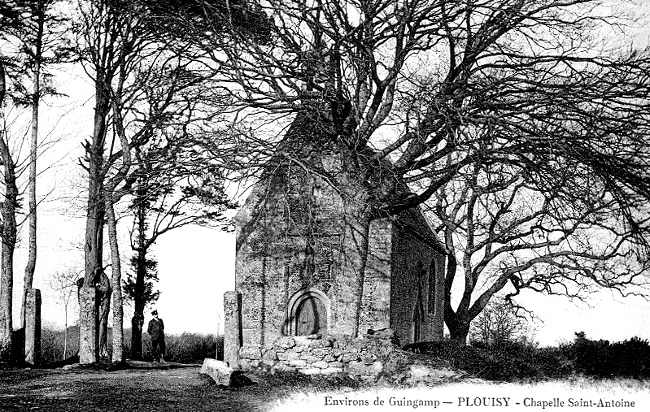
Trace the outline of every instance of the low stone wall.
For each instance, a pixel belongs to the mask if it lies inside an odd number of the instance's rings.
[[[328,337],[322,338],[316,335],[309,336],[283,337],[276,340],[270,348],[261,348],[257,346],[243,346],[239,351],[241,369],[247,370],[263,368],[272,371],[295,371],[307,374],[329,374],[344,373],[352,376],[371,377],[377,377],[384,369],[385,365],[396,351],[401,352],[390,337],[371,335],[361,338],[337,337]]]

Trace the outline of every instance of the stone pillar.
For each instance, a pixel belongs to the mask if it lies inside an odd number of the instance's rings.
[[[241,294],[235,291],[229,291],[224,294],[224,361],[232,368],[236,368],[240,366],[239,350],[242,345],[241,330]]]
[[[25,362],[34,365],[39,364],[41,359],[41,294],[39,289],[29,289],[26,296],[25,325],[25,333],[24,356]]]
[[[81,364],[92,364],[97,362],[97,347],[96,333],[97,309],[95,304],[96,296],[96,291],[94,287],[82,287],[79,292],[79,303],[80,307],[79,330],[79,355]]]

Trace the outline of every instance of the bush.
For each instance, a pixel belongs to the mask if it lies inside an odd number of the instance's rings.
[[[622,342],[618,342],[611,345],[609,357],[615,367],[613,371],[617,376],[621,376],[637,378],[646,378],[650,377],[650,345],[648,341],[638,337],[634,337]]]
[[[409,345],[406,349],[415,349],[446,361],[456,368],[464,370],[471,374],[484,379],[502,381],[557,378],[568,375],[571,371],[570,362],[558,348],[545,348],[541,349],[529,343],[523,342],[504,342],[497,344],[489,344],[476,342],[467,346],[459,346],[455,343],[448,341],[413,345]]]
[[[167,335],[165,340],[166,344],[166,353],[165,360],[182,363],[200,363],[206,358],[215,358],[218,347],[223,354],[223,336],[206,335],[191,333],[184,333],[180,335]],[[42,359],[44,365],[63,361],[64,331],[45,327],[41,331]],[[68,345],[67,358],[73,357],[78,354],[79,336],[79,326],[70,326],[68,330]],[[142,339],[144,360],[153,361],[151,339],[147,333],[143,333]],[[126,358],[130,359],[131,329],[124,329],[124,353]],[[108,329],[108,348],[111,352],[112,329]]]
[[[217,352],[217,348],[220,348],[220,353],[223,353],[223,336],[207,335],[186,332],[179,335],[165,335],[165,341],[166,347],[165,360],[173,362],[186,363],[201,363],[206,358],[215,358]],[[142,333],[142,347],[143,359],[146,361],[153,361],[151,337],[146,333]],[[126,359],[130,358],[131,340],[131,329],[125,329],[124,333],[125,353]]]
[[[43,327],[41,330],[41,341],[42,363],[47,364],[57,362],[64,360],[64,330],[58,330],[48,327]],[[66,358],[72,357],[78,353],[79,345],[79,330],[78,326],[70,326],[68,329],[67,344]]]
[[[223,337],[216,337],[213,335],[203,335],[191,333],[184,333],[179,336],[174,334],[165,338],[166,346],[166,354],[165,358],[170,361],[184,363],[192,363],[201,362],[206,358],[213,358],[216,356],[217,344],[217,340],[223,341]]]
[[[577,333],[574,342],[556,347],[539,348],[526,342],[504,342],[500,344],[490,344],[475,342],[467,346],[459,346],[451,341],[421,343],[408,345],[405,349],[427,354],[445,361],[455,367],[466,371],[478,377],[490,380],[508,381],[532,379],[536,380],[553,378],[558,379],[577,374],[581,374],[599,378],[611,378],[622,377],[642,379],[650,377],[650,345],[647,340],[635,337],[628,340],[611,344],[605,340],[588,340],[583,333]]]
[[[650,377],[650,345],[647,340],[636,337],[620,342],[611,343],[605,340],[591,340],[586,338],[584,332],[576,333],[576,338],[572,345],[566,345],[563,349],[574,362],[576,372],[597,377],[621,377],[644,378]]]
[[[492,380],[510,381],[514,380],[559,378],[570,372],[569,362],[564,358],[560,352],[551,348],[542,350],[531,344],[520,342],[510,342],[506,341],[499,344],[489,345],[477,345],[471,346],[466,349],[471,360],[465,359],[458,365],[465,370],[464,365],[472,366],[472,371],[480,377]]]

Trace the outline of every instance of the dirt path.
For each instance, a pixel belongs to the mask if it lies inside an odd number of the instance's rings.
[[[223,389],[207,383],[198,373],[199,366],[173,369],[133,369],[114,371],[78,370],[42,370],[0,369],[0,411],[8,411],[43,410],[48,411],[114,411],[118,412],[135,411],[264,411],[270,403],[284,395],[287,391],[264,384],[237,389]]]

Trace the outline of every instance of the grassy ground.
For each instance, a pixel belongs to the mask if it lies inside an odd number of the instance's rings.
[[[441,410],[464,409],[502,409],[508,397],[508,411],[531,410],[523,405],[527,397],[539,402],[563,400],[566,409],[570,399],[636,402],[634,406],[622,410],[650,410],[650,382],[634,380],[594,380],[582,378],[529,384],[495,383],[472,379],[425,388],[372,387],[349,380],[330,380],[326,382],[294,375],[279,377],[252,376],[258,385],[235,389],[224,389],[212,384],[199,375],[197,366],[164,369],[141,365],[136,369],[105,371],[84,369],[52,370],[0,369],[0,411],[44,410],[49,411],[186,411],[285,411],[380,410],[385,411],[432,410],[436,407]],[[580,410],[603,410],[580,405]],[[479,408],[476,402],[490,402]],[[531,408],[542,411],[542,406]],[[552,410],[564,408],[545,407]],[[383,405],[374,404],[383,401]]]

